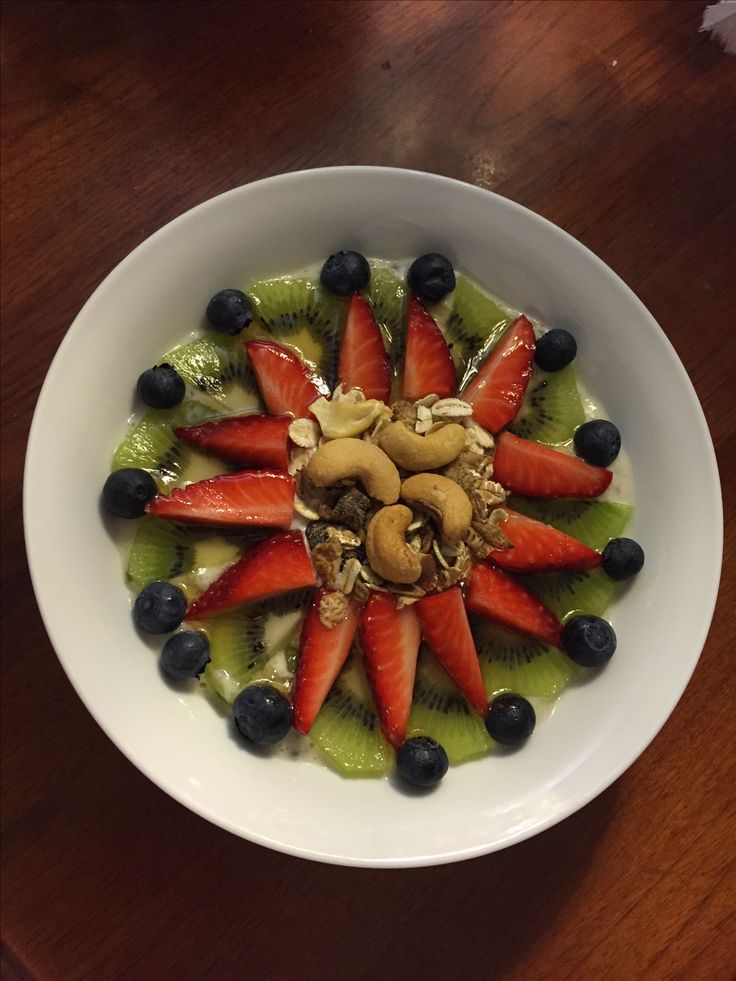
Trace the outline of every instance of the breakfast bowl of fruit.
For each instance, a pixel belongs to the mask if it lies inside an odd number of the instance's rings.
[[[394,868],[469,859],[519,841],[565,818],[607,787],[639,756],[663,726],[690,678],[707,635],[719,581],[722,525],[720,491],[712,444],[696,395],[666,336],[630,290],[595,256],[553,224],[497,195],[439,176],[385,168],[345,167],[283,175],[235,189],[182,215],[139,246],[101,284],[71,326],[51,366],[37,406],[27,452],[24,509],[29,565],[45,626],[68,677],[103,730],[146,775],[191,810],[247,839],[297,856],[341,864]]]

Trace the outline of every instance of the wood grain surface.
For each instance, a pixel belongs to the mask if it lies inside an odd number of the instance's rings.
[[[3,654],[3,965],[8,979],[260,979],[266,981],[321,979],[653,978],[726,979],[734,974],[734,681],[736,578],[734,551],[736,260],[736,59],[699,31],[702,2],[584,2],[24,3],[3,4],[2,505]],[[606,792],[564,823],[511,849],[455,866],[404,871],[350,870],[307,863],[251,845],[197,818],[146,780],[101,733],[67,682],[44,633],[25,566],[21,517],[22,465],[38,388],[67,327],[90,293],[120,259],[167,220],[219,192],[273,173],[314,166],[361,162],[431,170],[496,190],[550,218],[589,246],[630,284],[666,331],[699,392],[719,456],[728,522],[722,591],[710,636],[690,686],[664,729],[640,759]],[[683,460],[683,526],[671,534],[697,534],[697,516],[686,511],[687,460]]]

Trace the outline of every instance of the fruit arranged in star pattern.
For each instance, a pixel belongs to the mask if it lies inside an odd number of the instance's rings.
[[[132,615],[141,632],[164,635],[160,669],[178,685],[200,677],[231,706],[234,726],[246,742],[265,748],[279,742],[292,728],[309,739],[331,765],[344,775],[381,775],[395,763],[399,777],[419,788],[435,787],[451,765],[485,754],[497,743],[522,744],[536,727],[533,699],[554,697],[582,670],[602,667],[617,649],[615,631],[602,617],[617,584],[641,571],[645,556],[639,543],[622,537],[632,506],[597,498],[609,487],[622,436],[611,421],[586,420],[573,369],[578,344],[568,331],[557,328],[540,335],[524,315],[514,318],[436,252],[415,259],[405,281],[389,266],[346,249],[329,257],[316,283],[305,277],[263,280],[249,290],[221,289],[206,306],[211,333],[173,349],[139,377],[139,397],[149,408],[117,448],[101,500],[111,515],[140,521],[128,556],[127,579],[138,591]],[[511,495],[497,522],[508,543],[473,565],[464,583],[404,605],[391,592],[373,592],[363,605],[349,598],[343,614],[329,627],[320,614],[332,591],[319,584],[302,531],[292,530],[296,480],[289,474],[291,421],[309,416],[311,404],[339,383],[380,401],[457,396],[473,406],[473,421],[495,435],[493,478]]]

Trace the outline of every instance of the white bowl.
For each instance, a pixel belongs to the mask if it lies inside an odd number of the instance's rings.
[[[717,593],[722,547],[721,497],[713,447],[693,386],[663,332],[633,293],[592,253],[550,222],[495,194],[440,176],[386,168],[343,167],[282,175],[235,189],[195,208],[164,227],[131,253],[96,290],[70,328],[50,368],[35,412],[26,462],[24,509],[27,549],[36,595],[49,636],[73,685],[103,730],[148,777],[193,811],[247,839],[297,856],[346,865],[419,866],[465,859],[513,844],[563,819],[610,785],[641,754],[671,713],[693,671],[707,634]],[[295,760],[258,758],[229,738],[225,723],[199,691],[182,695],[161,682],[155,658],[133,629],[120,559],[97,510],[113,447],[131,410],[135,378],[164,351],[200,325],[206,300],[219,288],[302,267],[346,246],[392,259],[438,250],[511,305],[573,330],[579,340],[578,372],[621,429],[636,481],[637,509],[632,533],[646,548],[646,568],[610,613],[620,644],[613,660],[594,682],[566,690],[554,714],[518,754],[484,758],[453,769],[434,794],[419,797],[402,794],[390,780],[347,780],[327,768]]]

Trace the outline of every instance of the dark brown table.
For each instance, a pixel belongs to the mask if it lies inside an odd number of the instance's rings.
[[[456,3],[58,3],[16,2],[3,6],[3,561],[3,965],[8,979],[291,979],[601,978],[727,978],[736,966],[728,919],[734,907],[734,547],[736,263],[736,61],[699,30],[702,2]],[[730,524],[721,594],[711,634],[693,680],[666,727],[634,766],[604,794],[559,826],[504,852],[455,866],[407,871],[347,870],[308,863],[259,848],[205,823],[148,782],[104,737],[68,684],[43,631],[25,565],[21,524],[22,467],[27,434],[40,384],[68,325],[95,285],[136,245],[171,217],[221,191],[278,172],[324,164],[387,164],[435,171],[499,191],[550,218],[591,247],[631,285],[667,332],[699,391],[718,451]],[[697,516],[685,514],[688,526],[677,533],[697,533]]]

